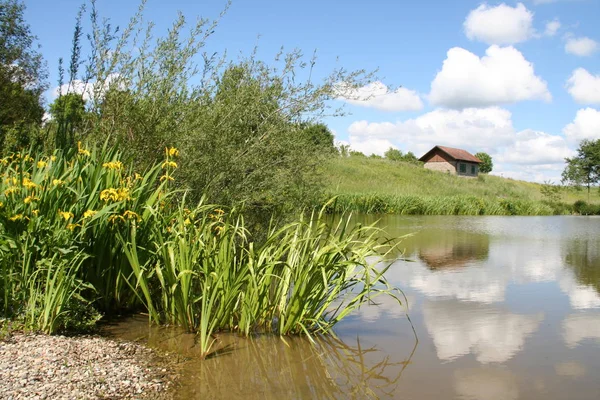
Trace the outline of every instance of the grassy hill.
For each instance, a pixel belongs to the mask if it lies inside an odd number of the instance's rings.
[[[338,201],[335,211],[348,208],[356,211],[378,213],[423,214],[512,215],[534,215],[578,212],[583,210],[573,209],[573,204],[579,200],[587,201],[587,192],[566,188],[560,189],[558,202],[550,202],[541,192],[542,185],[534,183],[509,179],[491,175],[481,175],[477,178],[465,178],[430,170],[413,164],[372,158],[354,156],[352,157],[332,159],[325,167],[323,173],[329,189],[329,195],[338,195]],[[598,190],[593,188],[589,203],[599,204],[600,200]],[[598,207],[592,206],[582,211],[591,214]]]

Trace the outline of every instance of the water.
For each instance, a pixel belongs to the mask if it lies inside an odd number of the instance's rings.
[[[402,240],[403,255],[394,260],[386,276],[391,283],[403,289],[408,301],[409,322],[402,307],[388,300],[363,308],[336,327],[337,336],[324,339],[312,346],[306,339],[261,337],[247,339],[231,335],[220,335],[218,345],[224,350],[217,356],[201,362],[192,336],[163,328],[149,329],[145,320],[133,320],[111,328],[108,333],[124,338],[140,340],[173,353],[180,361],[182,384],[177,390],[177,398],[251,399],[374,398],[407,399],[600,399],[600,217],[415,217],[385,216],[378,222],[393,238],[414,233]],[[373,217],[363,216],[363,222],[375,221]]]

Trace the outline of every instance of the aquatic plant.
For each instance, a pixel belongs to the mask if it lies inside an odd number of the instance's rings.
[[[205,203],[191,204],[185,192],[176,191],[177,149],[166,148],[165,160],[138,174],[128,167],[115,147],[89,148],[81,143],[68,154],[57,152],[46,158],[24,150],[0,160],[0,316],[23,321],[27,328],[51,332],[93,326],[101,314],[119,313],[125,310],[147,312],[152,322],[179,325],[197,334],[203,354],[210,354],[216,331],[235,331],[247,335],[257,332],[272,332],[279,335],[300,334],[310,337],[329,332],[335,324],[366,302],[384,294],[393,296],[400,304],[399,293],[387,283],[383,275],[386,268],[378,268],[379,262],[393,246],[379,241],[383,232],[373,226],[351,225],[349,215],[332,225],[325,221],[325,210],[332,206],[329,202],[318,212],[301,213],[287,225],[268,228],[263,240],[255,242],[245,226],[243,211]]]

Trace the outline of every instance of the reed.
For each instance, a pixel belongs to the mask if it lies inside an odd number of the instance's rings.
[[[401,306],[399,292],[387,283],[381,261],[392,246],[379,242],[383,232],[373,226],[350,225],[350,216],[342,217],[334,224],[326,222],[326,210],[336,206],[328,203],[318,211],[299,213],[295,220],[283,226],[269,228],[261,242],[255,242],[246,228],[242,210],[204,203],[191,204],[185,192],[174,190],[177,149],[166,149],[165,161],[140,174],[126,167],[119,152],[112,148],[88,149],[80,143],[78,148],[67,154],[56,153],[45,158],[26,151],[1,159],[0,205],[0,317],[22,321],[26,328],[50,332],[91,328],[101,315],[128,311],[145,311],[153,323],[177,325],[197,334],[199,347],[205,356],[214,351],[214,333],[221,331],[232,331],[247,335],[259,332],[313,337],[330,332],[333,326],[362,305],[380,295],[391,295]]]
[[[327,212],[332,213],[340,213],[350,211],[365,213],[387,213],[405,215],[550,215],[555,214],[555,207],[541,201],[534,201],[523,199],[490,199],[482,197],[463,195],[441,196],[398,195],[356,194],[343,194],[336,196],[337,201],[327,206]]]

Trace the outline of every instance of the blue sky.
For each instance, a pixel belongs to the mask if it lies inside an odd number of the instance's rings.
[[[299,48],[309,55],[316,49],[319,58],[315,71],[323,76],[340,64],[348,69],[378,70],[378,81],[336,102],[345,105],[349,115],[324,121],[334,130],[337,140],[363,152],[381,154],[391,146],[420,155],[436,144],[464,148],[472,152],[485,151],[491,154],[495,162],[494,174],[531,181],[560,180],[564,157],[572,155],[580,139],[600,139],[600,29],[597,21],[600,14],[600,0],[532,0],[497,2],[427,0],[423,1],[314,1],[234,0],[209,43],[209,50],[248,55],[257,44],[260,58],[270,62],[282,45],[289,50]],[[26,18],[40,43],[49,67],[51,81],[55,87],[58,57],[68,58],[74,20],[81,0],[26,0]],[[180,10],[191,21],[197,16],[215,18],[225,5],[224,1],[148,0],[145,17],[156,24],[157,35],[165,32]],[[137,0],[97,0],[100,14],[111,19],[113,24],[123,26],[138,7]],[[47,95],[49,102],[53,96],[51,89]]]

